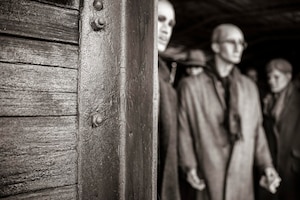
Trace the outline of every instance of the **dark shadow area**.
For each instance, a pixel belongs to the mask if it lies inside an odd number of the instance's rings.
[[[293,65],[294,69],[293,75],[295,76],[300,73],[299,67],[300,63],[300,0],[287,0],[283,1],[277,0],[247,0],[243,1],[237,0],[226,1],[218,0],[171,0],[175,7],[176,13],[176,24],[170,44],[171,48],[183,49],[198,48],[206,52],[207,56],[210,57],[210,36],[213,28],[217,25],[223,23],[232,23],[240,27],[244,33],[248,46],[243,56],[242,61],[239,66],[243,73],[250,66],[257,69],[260,80],[265,80],[265,74],[264,67],[269,60],[279,57],[286,59]]]

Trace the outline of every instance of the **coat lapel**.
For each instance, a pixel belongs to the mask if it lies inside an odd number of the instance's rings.
[[[286,114],[288,114],[287,111],[289,110],[289,106],[290,106],[294,98],[293,99],[293,94],[295,94],[294,87],[292,84],[289,84],[287,89],[287,93],[285,97],[284,103],[284,107],[278,118],[278,123],[279,125],[282,121],[282,120],[286,118]],[[292,105],[294,105],[293,103]]]

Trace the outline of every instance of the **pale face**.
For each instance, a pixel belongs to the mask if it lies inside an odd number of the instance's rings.
[[[245,47],[244,37],[241,31],[240,31],[236,29],[226,29],[228,30],[224,30],[222,34],[221,33],[220,41],[218,41],[219,49],[219,51],[215,53],[223,60],[228,63],[232,64],[236,64],[240,63],[243,51]]]
[[[157,37],[158,45],[158,52],[161,53],[165,51],[171,37],[174,25],[175,25],[175,13],[173,8],[170,4],[169,2],[161,1],[159,1],[158,4],[158,39]]]
[[[196,75],[200,74],[203,70],[203,68],[201,67],[190,67],[186,69],[186,71],[188,74],[189,75]]]
[[[282,91],[288,84],[291,80],[291,74],[289,73],[284,73],[276,69],[274,69],[268,73],[268,81],[270,88],[273,93],[277,93]]]

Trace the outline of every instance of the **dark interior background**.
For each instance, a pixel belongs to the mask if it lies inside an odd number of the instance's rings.
[[[244,53],[242,61],[239,66],[242,71],[249,66],[255,67],[258,71],[261,78],[264,79],[264,67],[270,59],[279,57],[284,58],[291,62],[294,68],[294,75],[299,74],[300,56],[300,0],[170,0],[174,5],[176,12],[176,24],[167,53],[173,59],[180,59],[180,55],[188,49],[197,48],[204,50],[207,55],[210,56],[210,38],[212,30],[215,26],[221,23],[232,23],[240,27],[244,33],[248,46]]]

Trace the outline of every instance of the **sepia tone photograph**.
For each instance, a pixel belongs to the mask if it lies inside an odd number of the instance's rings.
[[[300,0],[67,0],[0,0],[0,200],[300,200]]]

